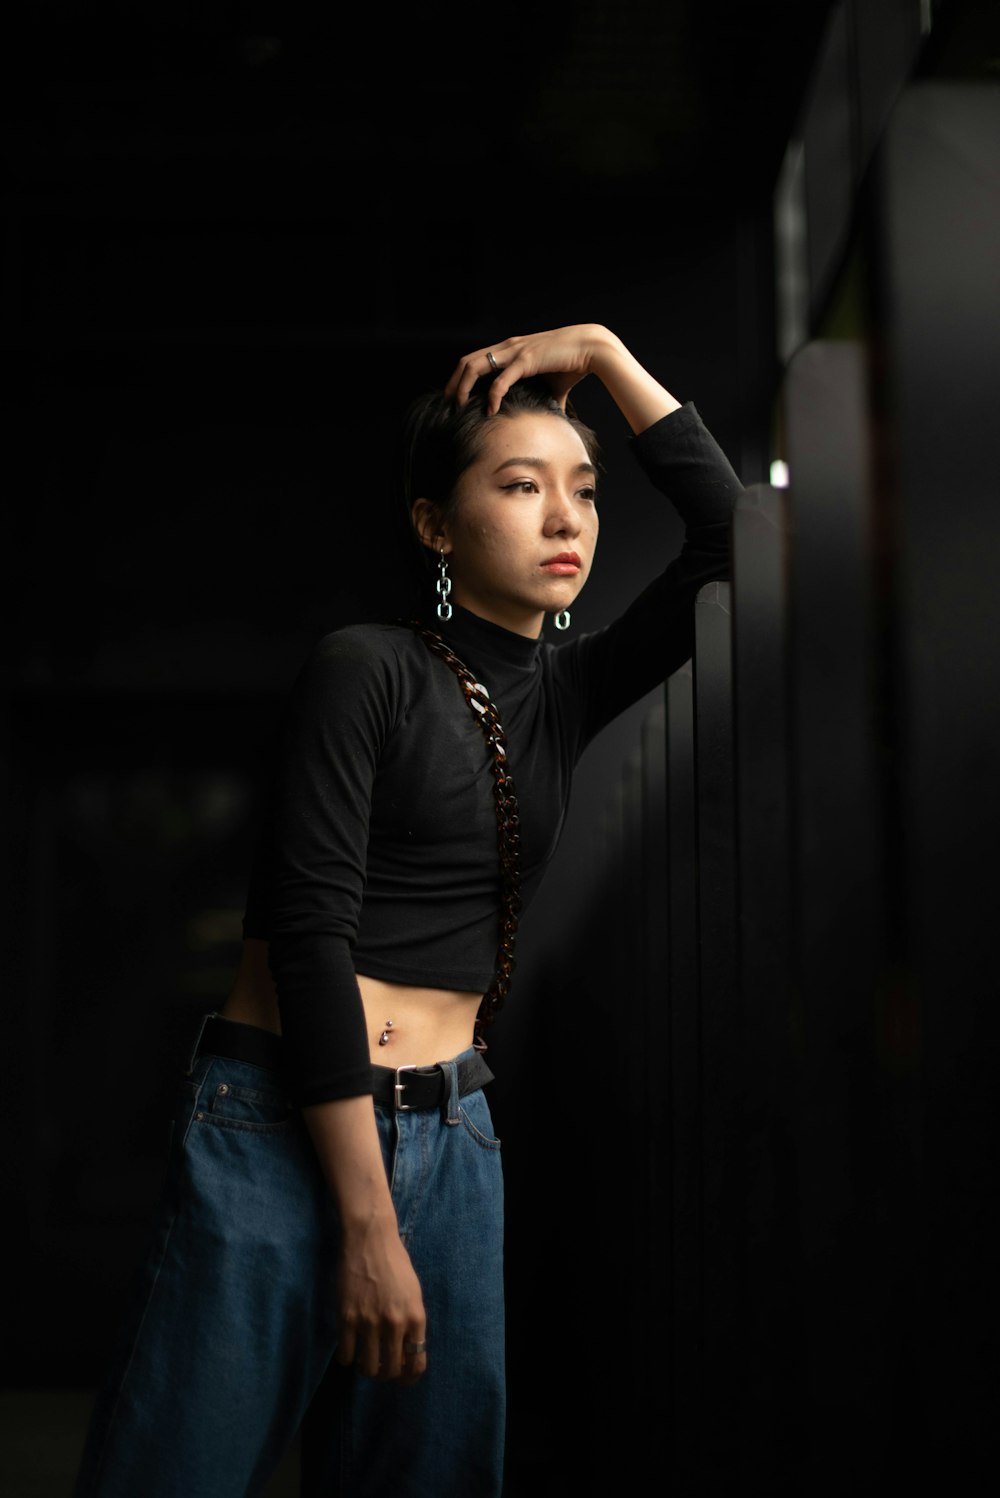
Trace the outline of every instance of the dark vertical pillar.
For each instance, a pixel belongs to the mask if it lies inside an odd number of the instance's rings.
[[[733,655],[740,1008],[743,1016],[742,1072],[746,1266],[746,1334],[740,1414],[743,1467],[759,1492],[795,1493],[802,1468],[801,1435],[804,1423],[802,1318],[798,1239],[798,1186],[795,1150],[795,1072],[800,1024],[793,984],[792,870],[787,609],[789,526],[786,492],[756,484],[738,501],[733,524]]]
[[[878,250],[877,303],[884,358],[880,390],[886,487],[892,497],[896,671],[898,675],[898,810],[903,839],[893,871],[904,893],[905,968],[886,1040],[897,1068],[918,1068],[922,1079],[920,1135],[912,1143],[921,1180],[920,1227],[908,1246],[908,1265],[920,1264],[920,1293],[912,1309],[923,1387],[921,1447],[955,1491],[974,1486],[981,1463],[997,1456],[1000,1225],[998,1221],[997,1012],[1000,999],[1000,891],[996,851],[1000,838],[1000,585],[1000,422],[996,413],[1000,351],[1000,97],[994,85],[926,84],[909,89],[894,112],[878,160],[875,199]]]
[[[891,1268],[886,1259],[882,1088],[875,1054],[883,915],[881,821],[875,730],[869,472],[863,351],[851,343],[807,345],[787,370],[784,394],[794,551],[789,580],[796,989],[797,1001],[799,1190],[809,1413],[808,1481],[813,1492],[828,1492],[847,1480],[862,1449],[876,1475],[886,1462],[884,1332]]]
[[[655,1403],[655,1393],[661,1382],[659,1367],[661,1352],[653,1333],[656,1312],[654,1287],[644,1272],[649,1266],[651,1226],[649,1185],[651,1150],[647,1129],[650,1101],[646,1078],[637,1060],[645,1048],[649,986],[645,957],[648,913],[643,881],[644,795],[641,749],[637,746],[624,766],[621,784],[620,856],[617,880],[619,912],[614,941],[607,943],[616,974],[609,983],[617,1008],[617,1064],[620,1076],[615,1095],[621,1100],[622,1115],[616,1163],[611,1162],[623,1208],[619,1222],[620,1240],[635,1271],[628,1274],[622,1304],[627,1305],[629,1325],[638,1331],[630,1355],[631,1410],[636,1412]]]
[[[702,1244],[701,1019],[698,994],[698,934],[693,671],[689,662],[667,682],[665,723],[668,898],[668,1054],[670,1101],[668,1105],[669,1146],[660,1164],[668,1177],[670,1228],[664,1271],[668,1280],[672,1322],[670,1345],[671,1377],[668,1405],[669,1471],[678,1492],[699,1494],[702,1449],[701,1418],[704,1392],[702,1370],[702,1319],[704,1298]]]
[[[644,1061],[641,1135],[646,1139],[641,1187],[645,1208],[640,1281],[648,1365],[647,1449],[652,1460],[661,1460],[661,1425],[669,1380],[665,1368],[672,1327],[672,1311],[668,1273],[670,1226],[669,1173],[663,1166],[669,1155],[671,1101],[667,908],[668,896],[666,783],[664,773],[666,746],[665,710],[661,705],[652,711],[642,726],[640,742],[640,788],[636,904],[642,918],[640,961],[641,977],[634,999],[638,1052]]]
[[[586,1073],[600,1076],[614,1102],[608,1110],[596,1109],[590,1118],[581,1116],[575,1141],[584,1151],[576,1167],[582,1181],[576,1203],[587,1202],[587,1254],[576,1269],[583,1272],[579,1299],[589,1326],[602,1324],[608,1297],[617,1302],[628,1327],[637,1325],[636,1279],[623,1272],[640,1250],[635,1221],[638,1205],[635,1181],[640,1144],[635,1125],[639,1102],[633,1082],[633,1061],[626,1007],[637,973],[634,943],[635,914],[631,897],[629,855],[630,812],[625,778],[611,788],[600,822],[600,836],[595,852],[602,875],[586,924],[578,931],[576,961],[595,989],[596,1006],[587,1013],[589,1065]],[[635,1408],[644,1385],[645,1361],[642,1350],[630,1342],[626,1366],[613,1366],[613,1357],[598,1376],[587,1424],[593,1443],[590,1461],[601,1483],[612,1482],[611,1451],[636,1439]]]
[[[742,1346],[743,1278],[741,1131],[742,1039],[737,994],[731,631],[729,584],[713,583],[701,590],[696,607],[695,684],[696,808],[697,817],[699,994],[701,1015],[704,1328],[703,1472],[708,1487],[733,1480],[739,1448],[732,1414],[742,1383],[739,1350]]]
[[[815,319],[827,296],[842,254],[852,214],[856,150],[852,87],[852,44],[848,6],[842,2],[829,5],[823,39],[818,52],[801,126],[805,155],[806,247],[811,320]]]

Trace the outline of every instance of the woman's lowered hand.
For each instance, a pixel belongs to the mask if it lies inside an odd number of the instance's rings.
[[[426,1319],[420,1286],[406,1250],[401,1241],[394,1214],[389,1222],[374,1222],[345,1231],[338,1267],[338,1307],[339,1335],[336,1360],[344,1366],[355,1364],[366,1375],[408,1384],[416,1381],[427,1368]]]
[[[354,1364],[370,1376],[413,1383],[427,1370],[426,1317],[420,1285],[400,1235],[383,1162],[371,1096],[356,1096],[304,1107],[301,1111],[325,1177],[338,1208],[341,1236],[337,1273],[338,1346],[335,1359],[344,1366]]]

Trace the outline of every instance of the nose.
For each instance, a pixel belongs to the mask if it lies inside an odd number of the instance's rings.
[[[559,492],[553,495],[551,506],[547,515],[544,530],[546,536],[564,535],[577,536],[581,529],[581,520],[577,509],[568,494]]]

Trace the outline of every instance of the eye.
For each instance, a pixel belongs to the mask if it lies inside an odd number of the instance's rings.
[[[502,491],[510,493],[530,493],[537,492],[537,485],[535,480],[531,479],[522,479],[502,486]]]
[[[592,503],[596,503],[596,487],[593,485],[587,485],[577,491],[578,497],[583,500]]]

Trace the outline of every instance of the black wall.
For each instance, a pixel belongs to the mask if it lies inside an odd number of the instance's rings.
[[[553,1435],[540,1389],[521,1411],[547,1482],[636,1479],[653,1465],[681,1493],[836,1493],[864,1484],[965,1488],[995,1455],[997,1185],[995,768],[1000,739],[989,683],[997,677],[995,557],[996,434],[988,369],[998,356],[996,274],[1000,212],[995,171],[1000,95],[967,74],[975,47],[952,32],[894,92],[877,139],[858,150],[868,72],[855,57],[831,129],[824,86],[809,94],[792,140],[806,206],[830,170],[847,190],[811,232],[799,299],[784,303],[790,340],[775,387],[771,451],[788,463],[789,487],[751,486],[734,517],[734,581],[702,596],[694,662],[669,681],[589,845],[593,879],[542,979],[540,1002],[577,1075],[601,1086],[607,1105],[559,1119],[565,1152],[538,1165],[558,1206],[553,1254],[564,1298],[621,1353],[573,1386],[579,1424]],[[835,16],[815,76],[843,63],[844,14]],[[544,1322],[553,1282],[537,1281],[534,1325]],[[568,1024],[567,991],[598,1028]],[[531,1381],[530,1343],[520,1375]]]

